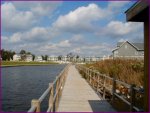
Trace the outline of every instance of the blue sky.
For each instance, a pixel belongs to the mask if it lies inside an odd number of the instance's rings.
[[[143,42],[143,23],[131,22],[126,22],[126,16],[124,12],[131,6],[136,2],[124,1],[95,2],[68,2],[59,1],[55,2],[3,2],[1,5],[2,13],[1,17],[2,21],[2,34],[1,38],[2,42],[2,49],[12,50],[18,52],[22,49],[29,51],[36,55],[65,55],[72,52],[81,56],[96,56],[111,55],[112,49],[116,47],[117,42],[121,41],[125,41],[127,40],[131,42]]]

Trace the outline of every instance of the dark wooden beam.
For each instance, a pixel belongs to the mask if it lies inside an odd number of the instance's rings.
[[[150,52],[149,45],[150,47],[149,26],[150,24],[149,23],[150,19],[149,21],[149,5],[148,0],[146,2],[146,0],[144,1],[140,1],[135,4],[125,12],[126,14],[127,21],[142,22],[144,22],[144,94],[145,92],[144,99],[144,111],[147,112],[149,111],[149,78],[150,80],[149,73],[149,56],[150,58],[149,54]]]
[[[146,16],[147,12],[145,11],[148,11],[148,3],[146,2],[140,1],[135,4],[129,9],[125,12],[126,14],[126,20],[129,21],[143,22],[143,21],[148,18]]]

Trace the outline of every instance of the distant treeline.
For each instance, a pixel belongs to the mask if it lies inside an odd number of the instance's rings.
[[[7,50],[2,49],[0,52],[2,60],[3,60],[7,61],[6,60],[10,61],[10,59],[13,59],[13,55],[16,54],[15,51]]]

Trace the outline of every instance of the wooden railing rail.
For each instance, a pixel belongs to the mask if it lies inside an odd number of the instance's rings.
[[[71,65],[69,63],[61,72],[52,84],[51,82],[48,87],[44,93],[43,93],[39,99],[33,99],[31,102],[31,108],[27,111],[30,112],[40,112],[41,110],[41,105],[42,101],[46,98],[47,95],[49,95],[48,107],[47,112],[55,112],[57,110],[59,102],[62,92],[65,82],[69,66]]]
[[[137,92],[140,96],[144,96],[144,91],[140,92],[139,89],[140,88],[134,87],[136,86],[131,84],[131,85],[111,77],[105,75],[100,73],[95,70],[88,68],[84,67],[86,66],[76,65],[76,67],[81,73],[81,74],[93,88],[94,89],[100,94],[101,94],[104,99],[105,99],[105,98],[108,93],[111,97],[111,103],[114,103],[116,99],[116,97],[125,103],[130,106],[130,111],[143,111],[143,108],[138,108],[136,104],[135,106],[135,97],[137,96]],[[121,94],[122,92],[118,92],[120,93],[116,92],[120,90],[118,88],[119,86],[123,86],[127,91],[127,93],[123,92],[124,93],[126,94]]]

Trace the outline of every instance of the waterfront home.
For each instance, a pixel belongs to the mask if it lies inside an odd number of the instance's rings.
[[[85,62],[91,62],[91,57],[85,57]]]
[[[13,56],[13,61],[20,61],[21,59],[21,55],[20,54],[16,54],[14,55]]]
[[[62,61],[64,61],[64,62],[68,61],[68,57],[66,56],[62,56]]]
[[[93,57],[95,56],[91,57],[91,61],[94,62],[100,61],[100,57]]]
[[[42,59],[42,56],[35,56],[34,62],[35,61],[40,62],[44,61]]]
[[[113,59],[112,55],[104,55],[102,58],[102,60],[104,60]]]
[[[26,55],[26,57],[25,61],[30,62],[33,60],[33,56],[31,55]]]
[[[49,56],[47,60],[50,61],[58,61],[58,56],[51,55],[53,56]]]
[[[125,58],[134,59],[132,58],[143,59],[144,57],[144,44],[142,43],[131,43],[128,41],[124,41],[126,42],[121,42],[117,43],[117,47],[112,51],[113,55],[113,58]]]

